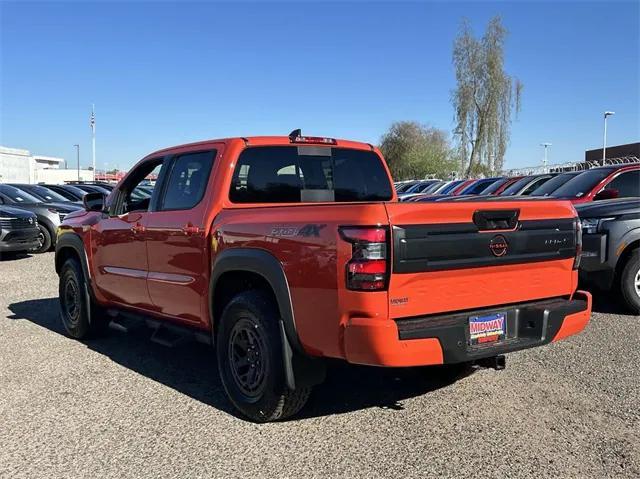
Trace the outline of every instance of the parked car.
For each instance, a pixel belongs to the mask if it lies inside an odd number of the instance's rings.
[[[619,198],[640,197],[640,164],[628,165],[605,166],[587,170],[576,176],[553,192],[551,196],[569,200],[576,204],[607,199]]]
[[[438,199],[443,197],[444,195],[448,195],[459,186],[467,180],[452,180],[442,184],[434,190],[427,194],[422,194],[417,196],[414,200],[414,202],[425,202],[434,201]]]
[[[582,223],[583,237],[583,250],[580,268],[580,280],[594,284],[604,290],[619,289],[625,302],[636,314],[640,314],[640,198],[626,198],[585,203],[576,207]]]
[[[541,174],[526,176],[521,178],[510,185],[499,194],[501,196],[518,196],[520,195],[525,196],[531,194],[534,190],[538,188],[555,176],[555,174]]]
[[[424,193],[435,185],[440,183],[440,180],[434,179],[430,179],[428,180],[422,180],[417,183],[410,188],[403,192],[398,195],[400,201],[404,201],[409,198],[416,195]]]
[[[4,205],[0,205],[0,255],[4,253],[26,252],[35,250],[40,247],[38,222],[35,214],[21,208],[12,207]]]
[[[490,186],[499,181],[503,179],[498,177],[496,178],[492,178],[478,179],[474,181],[470,184],[464,187],[459,193],[460,196],[465,195],[479,195]]]
[[[88,193],[72,185],[62,184],[64,185],[52,184],[44,184],[44,186],[59,194],[64,197],[69,201],[76,203],[82,203],[82,198]]]
[[[33,212],[37,216],[38,222],[40,246],[33,252],[40,253],[48,251],[56,243],[56,229],[68,213],[82,209],[78,206],[72,205],[68,203],[44,202],[33,196],[13,186],[6,184],[0,184],[0,204],[17,207]]]
[[[509,177],[503,178],[497,181],[490,185],[482,191],[480,193],[481,196],[487,196],[491,195],[495,196],[499,196],[503,191],[514,183],[522,178],[522,176],[517,176],[513,177]]]
[[[584,171],[572,171],[570,172],[566,172],[560,173],[555,176],[544,183],[531,192],[530,196],[549,196],[553,194],[556,190],[565,184],[570,180]]]
[[[574,208],[565,201],[500,199],[500,205],[480,201],[454,204],[399,203],[380,151],[366,143],[302,136],[298,130],[289,136],[222,139],[169,148],[148,155],[130,170],[105,202],[103,194],[86,195],[87,211],[72,213],[65,219],[56,249],[55,266],[60,278],[60,316],[68,335],[79,339],[100,331],[112,314],[141,319],[155,326],[154,340],[171,344],[188,334],[215,345],[221,382],[232,404],[245,416],[260,423],[294,415],[306,402],[313,385],[323,381],[326,357],[354,363],[398,368],[486,360],[501,369],[505,353],[546,344],[580,332],[590,319],[590,293],[576,291],[579,224]],[[161,169],[151,200],[135,201],[130,193],[155,168]]]
[[[68,203],[80,203],[77,201],[72,201],[47,187],[39,184],[11,184],[11,185],[31,195],[44,202]]]
[[[398,194],[403,193],[405,192],[419,182],[417,181],[419,180],[411,180],[403,183],[396,188],[396,190]]]
[[[101,193],[105,195],[110,195],[111,190],[103,186],[92,184],[78,183],[74,183],[70,185],[74,187],[89,193],[97,193],[95,192]]]
[[[457,186],[452,190],[451,190],[449,194],[454,195],[456,196],[461,194],[463,190],[475,183],[478,180],[474,179],[468,179],[466,180],[465,180]]]

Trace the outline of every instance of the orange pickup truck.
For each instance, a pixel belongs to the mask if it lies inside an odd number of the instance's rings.
[[[60,317],[70,336],[80,338],[101,332],[110,321],[123,326],[140,319],[153,328],[153,340],[170,345],[189,335],[215,346],[220,377],[230,400],[245,417],[262,423],[294,415],[305,403],[313,386],[324,379],[326,357],[357,364],[404,367],[471,362],[503,357],[504,353],[547,344],[583,330],[591,314],[591,295],[576,290],[581,244],[580,224],[569,201],[510,197],[430,203],[399,203],[387,167],[378,149],[366,143],[305,136],[298,129],[288,136],[235,138],[207,141],[160,150],[143,158],[106,198],[97,192],[85,196],[85,209],[68,215],[58,232],[55,263],[60,279]],[[158,176],[151,190],[148,178]]]

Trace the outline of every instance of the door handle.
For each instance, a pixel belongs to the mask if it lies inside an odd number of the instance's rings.
[[[200,232],[200,228],[198,226],[194,226],[191,224],[186,224],[182,229],[183,233],[186,235],[191,235],[196,234]]]
[[[139,223],[135,223],[131,228],[132,233],[137,234],[146,232],[145,231],[145,227]]]

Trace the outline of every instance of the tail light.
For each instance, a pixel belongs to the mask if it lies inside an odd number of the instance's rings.
[[[381,227],[341,227],[339,231],[342,238],[352,245],[352,255],[346,266],[346,285],[348,289],[359,291],[376,291],[385,290],[387,286],[389,271],[387,258],[388,230]]]
[[[575,236],[576,252],[576,256],[574,262],[573,269],[576,270],[579,268],[581,262],[582,250],[582,224],[579,218],[574,218],[574,229],[576,237]]]

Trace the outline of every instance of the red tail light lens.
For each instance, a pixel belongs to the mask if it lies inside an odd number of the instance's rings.
[[[374,227],[343,227],[339,229],[341,237],[352,245],[352,255],[346,266],[346,285],[348,289],[359,291],[377,291],[386,289],[388,280],[388,267],[387,254],[388,232],[386,228]]]

